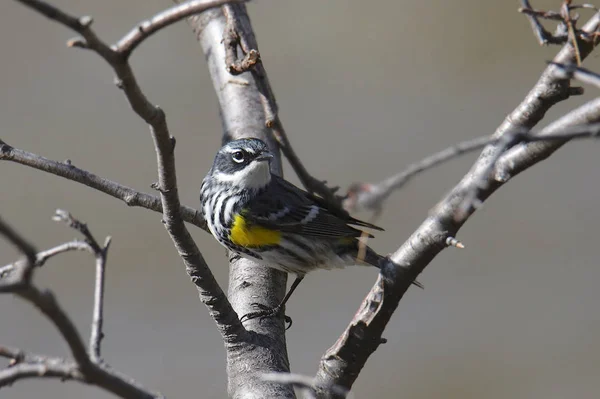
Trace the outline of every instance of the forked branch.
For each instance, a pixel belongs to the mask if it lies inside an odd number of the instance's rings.
[[[582,60],[586,58],[598,43],[596,34],[600,24],[600,13],[595,13],[581,30],[581,37],[578,41],[577,52],[572,45],[566,44],[555,57],[552,62],[544,71],[536,84],[517,108],[509,114],[491,137],[472,139],[449,148],[409,166],[401,172],[378,183],[372,183],[362,182],[351,185],[343,204],[348,211],[370,210],[378,213],[382,209],[386,199],[396,190],[401,188],[416,175],[426,170],[462,154],[478,149],[483,145],[487,146],[481,156],[492,157],[496,159],[515,142],[510,142],[511,134],[522,134],[527,132],[539,122],[553,105],[574,95],[582,94],[582,87],[572,87],[569,78],[563,74],[556,73],[560,70],[555,64],[576,64],[577,53]],[[465,204],[465,208],[476,206],[478,202],[472,198]],[[489,145],[485,140],[490,140]]]
[[[104,271],[109,238],[104,246],[100,246],[85,225],[66,212],[58,210],[54,220],[62,221],[83,234],[85,240],[70,242],[42,252],[36,253],[33,246],[0,219],[0,233],[16,246],[26,256],[22,260],[3,267],[0,279],[0,293],[11,293],[29,302],[39,310],[54,324],[69,347],[74,360],[68,360],[55,357],[27,353],[21,350],[0,346],[0,357],[11,359],[8,367],[0,371],[0,388],[5,387],[17,381],[28,378],[59,378],[63,380],[74,380],[89,384],[95,385],[123,398],[157,398],[163,396],[148,391],[130,378],[115,371],[100,358],[100,342],[102,335],[102,317],[104,282]],[[87,250],[97,258],[97,270],[95,284],[94,307],[92,329],[90,336],[89,351],[71,319],[60,305],[51,291],[41,289],[34,285],[31,278],[36,268],[40,266],[52,257],[73,250]]]
[[[4,160],[13,162],[52,174],[84,185],[122,201],[128,206],[133,207],[139,207],[162,213],[162,205],[160,197],[139,191],[111,180],[98,176],[93,173],[75,166],[70,160],[60,162],[48,159],[39,155],[19,149],[9,145],[0,139],[0,160]],[[208,231],[206,224],[200,212],[193,208],[181,205],[180,209],[180,213],[183,220],[204,230]]]

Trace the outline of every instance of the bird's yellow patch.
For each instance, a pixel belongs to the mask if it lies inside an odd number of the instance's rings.
[[[281,237],[281,233],[277,231],[258,226],[248,225],[245,219],[241,214],[235,215],[229,238],[235,244],[242,247],[261,247],[261,246],[278,244]]]

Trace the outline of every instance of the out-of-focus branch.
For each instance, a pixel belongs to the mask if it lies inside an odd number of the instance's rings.
[[[572,96],[583,93],[583,89],[579,87],[571,87],[569,78],[560,72],[556,64],[576,64],[576,58],[573,46],[566,44],[556,56],[553,61],[544,71],[536,84],[521,103],[512,113],[508,115],[490,139],[490,144],[483,151],[481,157],[491,157],[497,159],[507,148],[498,145],[502,136],[507,133],[518,133],[527,132],[541,120],[549,109],[555,104]],[[395,190],[400,188],[415,175],[455,156],[477,148],[486,139],[482,138],[471,140],[427,158],[416,164],[411,165],[403,171],[379,183],[370,183],[362,182],[351,185],[343,204],[347,210],[352,211],[367,209],[377,212],[381,211],[385,201]],[[591,39],[580,39],[577,46],[581,59],[586,58],[597,45],[595,34],[598,30],[600,25],[600,13],[595,13],[582,29]],[[470,200],[469,206],[477,205],[477,201]]]
[[[380,346],[382,333],[407,289],[428,264],[446,247],[448,237],[454,237],[460,228],[477,209],[472,206],[459,212],[468,192],[476,190],[476,201],[483,202],[509,179],[552,154],[564,142],[553,140],[517,145],[505,153],[499,144],[487,146],[471,169],[455,187],[432,210],[429,217],[422,223],[406,242],[381,265],[381,272],[376,282],[347,328],[337,341],[322,357],[315,380],[320,397],[341,397],[323,388],[335,384],[350,389],[369,357]],[[541,120],[547,110],[556,103],[569,97],[572,93],[569,81],[556,74],[557,67],[550,65],[522,103],[510,114],[493,136],[498,139],[505,134],[524,129],[528,131]],[[568,127],[586,124],[600,123],[600,99],[596,99],[571,112],[541,131],[540,136],[560,134]],[[555,58],[556,63],[576,63],[576,56],[573,46],[566,45]],[[597,32],[600,22],[600,13],[596,13],[584,27],[587,33]],[[583,59],[594,49],[595,42],[579,41],[579,54]],[[497,158],[498,151],[502,156]]]
[[[59,254],[71,251],[80,250],[93,251],[87,242],[78,240],[73,240],[50,249],[37,253],[34,263],[35,268],[43,266],[48,259]],[[20,261],[0,267],[0,279],[4,278],[16,268],[21,267],[16,263],[21,263],[24,261]]]
[[[347,195],[343,202],[344,208],[349,212],[357,212],[365,210],[370,210],[376,212],[381,212],[385,201],[394,191],[400,189],[414,177],[423,172],[462,155],[478,150],[489,144],[497,142],[499,140],[492,136],[487,136],[471,139],[454,145],[409,165],[399,173],[388,178],[378,183],[373,184],[369,183],[353,183],[348,189]]]
[[[49,358],[45,356],[28,353],[20,349],[3,346],[0,345],[0,357],[5,358],[10,360],[9,366],[13,366],[20,363],[39,363],[43,362]]]
[[[85,382],[85,376],[79,371],[76,363],[71,361],[66,361],[62,359],[49,357],[39,362],[31,363],[21,363],[13,360],[14,365],[0,371],[0,388],[8,386],[20,380],[31,378],[55,378],[63,380],[73,380]]]
[[[535,36],[540,45],[555,44],[564,44],[569,40],[576,46],[575,38],[588,39],[595,37],[587,32],[576,28],[576,24],[578,20],[578,15],[571,16],[571,11],[583,8],[597,10],[593,5],[585,4],[575,5],[569,0],[563,1],[559,12],[551,11],[542,11],[533,9],[528,0],[521,0],[522,7],[518,11],[527,16]],[[539,19],[544,19],[558,22],[555,33],[551,33],[545,29]],[[580,64],[581,59],[578,53],[578,49],[575,48],[577,64]]]
[[[74,361],[40,355],[28,354],[20,350],[0,346],[0,356],[11,359],[8,367],[0,371],[0,388],[4,387],[24,378],[59,378],[63,380],[74,380],[98,386],[122,398],[156,398],[161,396],[146,390],[133,380],[114,371],[104,362],[100,360],[99,338],[102,334],[101,323],[92,328],[90,349],[95,351],[88,353],[85,345],[73,322],[50,291],[41,289],[32,284],[31,277],[36,266],[53,256],[74,249],[86,249],[100,257],[97,251],[102,252],[105,261],[107,246],[101,249],[85,225],[63,211],[57,211],[55,219],[68,222],[70,226],[83,233],[86,239],[85,246],[78,242],[73,242],[39,253],[31,253],[34,247],[5,223],[0,220],[0,234],[4,236],[26,255],[25,259],[10,265],[9,273],[4,273],[4,278],[0,278],[0,293],[12,293],[29,302],[44,314],[56,327],[68,346],[74,359]],[[103,291],[103,276],[96,276],[96,291]],[[97,318],[97,309],[100,309],[99,317],[100,321],[102,304],[94,303],[94,324]],[[102,301],[103,297],[102,293],[96,296],[96,301]]]
[[[163,214],[163,221],[178,252],[185,264],[187,271],[197,288],[203,303],[207,306],[221,333],[226,340],[245,332],[237,316],[227,298],[215,279],[183,222],[177,188],[173,153],[175,140],[169,133],[164,112],[148,100],[138,84],[128,60],[131,50],[147,35],[132,36],[131,40],[125,40],[124,50],[119,50],[118,46],[112,48],[99,38],[91,28],[92,17],[75,18],[46,3],[34,0],[17,0],[52,19],[74,30],[83,37],[68,41],[69,46],[89,49],[102,57],[113,69],[116,75],[117,86],[122,89],[133,111],[148,124],[154,141],[157,155],[159,182],[154,187],[159,190]],[[227,1],[197,1],[193,12],[203,12]],[[178,13],[176,18],[158,19],[157,26],[152,32],[173,22],[184,13]],[[179,10],[178,6],[170,10]],[[131,43],[131,49],[127,43]]]
[[[549,63],[557,67],[557,76],[566,79],[576,79],[581,82],[593,85],[597,88],[600,88],[600,74],[596,73],[584,68],[578,66],[574,64],[562,64],[554,62]]]
[[[160,198],[157,196],[141,192],[113,181],[103,178],[83,169],[74,166],[70,160],[62,162],[57,162],[29,152],[12,147],[0,139],[0,160],[10,161],[59,176],[64,178],[84,185],[104,193],[115,198],[123,201],[127,205],[131,207],[140,207],[162,213],[162,206]],[[185,206],[181,206],[180,211],[181,216],[185,221],[208,231],[206,224],[200,212],[193,208]]]
[[[28,241],[24,239],[0,218],[0,234],[6,237],[6,239],[19,249],[25,256],[25,260],[20,263],[21,268],[12,276],[11,284],[17,284],[30,283],[32,272],[36,258],[36,249]],[[0,288],[0,293],[1,292],[1,285]]]
[[[600,124],[585,125],[568,127],[560,133],[541,135],[535,132],[521,131],[509,132],[500,138],[493,136],[486,136],[464,141],[444,149],[408,166],[401,172],[377,184],[355,184],[349,188],[347,197],[344,201],[344,207],[350,212],[354,212],[366,210],[381,211],[385,200],[393,191],[401,188],[418,174],[461,156],[481,149],[490,144],[500,144],[507,148],[503,153],[513,144],[530,142],[547,141],[563,141],[588,138],[598,138],[600,134]]]
[[[540,45],[555,44],[563,44],[568,40],[568,36],[567,32],[557,32],[553,34],[546,30],[539,20],[539,18],[543,18],[562,21],[561,15],[557,13],[549,15],[546,13],[534,10],[531,6],[528,0],[521,0],[522,8],[519,9],[520,12],[526,15],[531,25],[533,31]]]

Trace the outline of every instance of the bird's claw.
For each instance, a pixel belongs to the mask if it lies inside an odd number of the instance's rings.
[[[277,306],[273,308],[269,308],[263,304],[257,303],[252,303],[251,305],[259,310],[245,314],[240,318],[240,322],[244,323],[246,321],[257,318],[261,319],[261,321],[266,318],[277,317],[283,310],[283,306]],[[292,319],[288,316],[284,314],[284,318],[286,325],[286,330],[292,326]]]

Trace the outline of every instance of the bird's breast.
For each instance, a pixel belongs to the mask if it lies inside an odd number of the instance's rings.
[[[233,220],[230,232],[230,240],[236,245],[247,248],[255,248],[264,246],[275,245],[279,243],[281,239],[281,233],[278,231],[255,225],[251,225],[247,223],[245,218],[240,214],[235,214]]]

